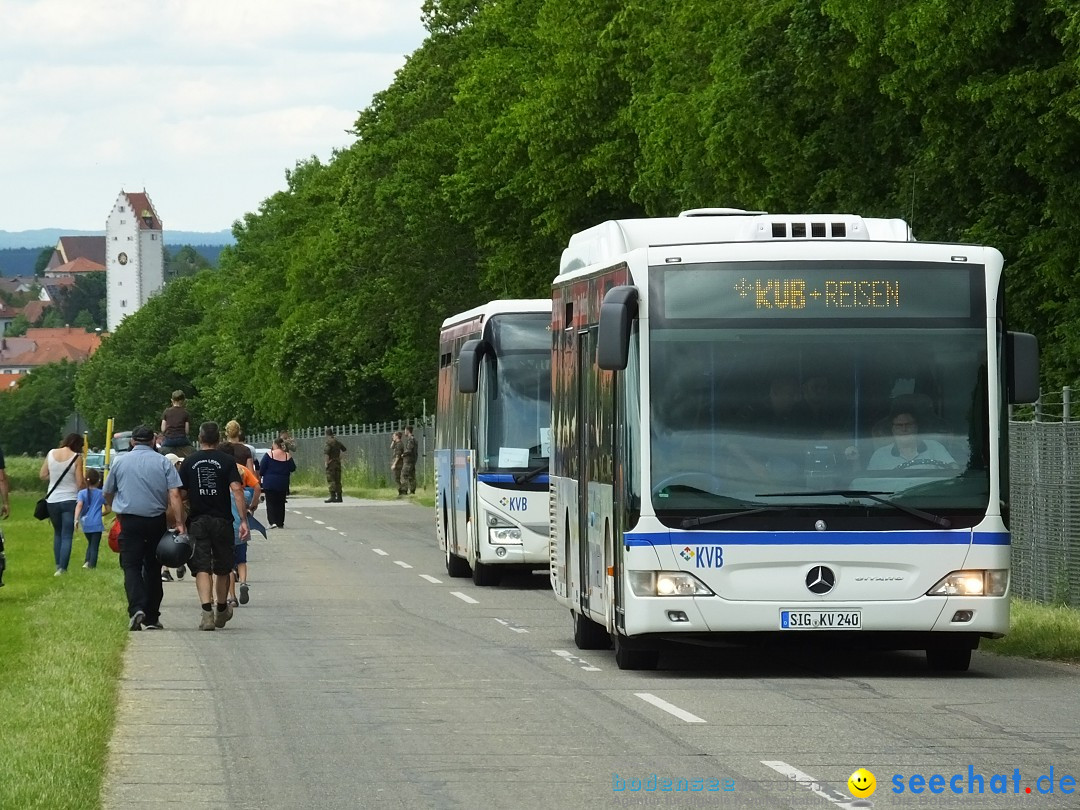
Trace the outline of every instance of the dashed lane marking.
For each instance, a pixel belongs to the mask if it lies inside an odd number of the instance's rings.
[[[856,799],[838,790],[827,783],[815,778],[795,767],[783,761],[761,761],[762,764],[785,776],[790,780],[814,794],[832,803],[837,808],[862,808],[873,807],[872,802]]]
[[[442,581],[438,579],[433,576],[425,574],[418,574],[421,578],[433,584],[442,584]]]
[[[705,720],[662,699],[650,693],[634,693],[637,697],[688,723],[705,723]]]
[[[565,650],[552,650],[553,653],[570,663],[576,664],[584,671],[601,671],[601,668],[593,666],[583,659]]]
[[[461,592],[456,592],[449,592],[454,596],[469,604],[479,604],[478,600],[476,600],[469,596]]]
[[[508,621],[502,619],[496,618],[495,621],[505,626],[512,631],[520,634],[530,632],[526,629],[518,626]]]

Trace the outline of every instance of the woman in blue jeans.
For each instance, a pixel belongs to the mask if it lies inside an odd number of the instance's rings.
[[[39,473],[40,479],[48,481],[49,491],[47,495],[48,512],[54,531],[54,556],[56,567],[55,576],[66,574],[70,558],[74,531],[74,519],[78,493],[85,486],[83,469],[79,455],[83,446],[83,439],[78,433],[69,433],[59,447],[49,451]]]

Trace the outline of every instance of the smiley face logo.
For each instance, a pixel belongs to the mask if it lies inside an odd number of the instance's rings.
[[[861,768],[851,774],[848,780],[848,787],[853,796],[860,798],[865,798],[870,796],[876,791],[876,780],[873,773],[864,768]]]

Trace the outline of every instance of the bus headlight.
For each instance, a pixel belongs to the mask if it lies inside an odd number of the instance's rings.
[[[510,527],[495,527],[489,529],[489,543],[493,545],[520,544],[522,541],[520,528]]]
[[[1007,589],[1009,572],[1005,569],[991,569],[989,570],[977,570],[955,571],[943,578],[928,591],[928,595],[953,596],[1003,596]]]
[[[636,596],[684,596],[713,595],[713,593],[705,584],[689,573],[677,571],[642,571],[632,570],[627,572],[630,585]]]

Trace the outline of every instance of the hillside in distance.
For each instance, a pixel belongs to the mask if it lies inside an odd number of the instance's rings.
[[[53,247],[61,236],[97,236],[104,235],[104,230],[91,231],[56,228],[45,228],[21,231],[10,231],[0,230],[0,248],[34,248]],[[229,229],[212,232],[178,231],[166,229],[163,234],[166,245],[232,245],[235,241]]]

